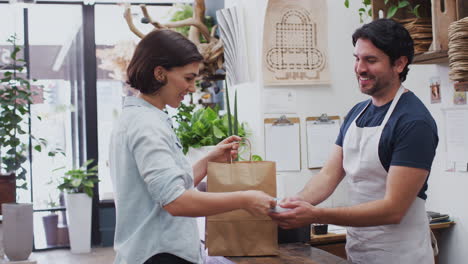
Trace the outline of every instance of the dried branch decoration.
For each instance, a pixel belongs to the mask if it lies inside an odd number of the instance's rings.
[[[223,69],[224,55],[223,57],[224,50],[222,41],[214,36],[216,26],[214,26],[210,32],[207,26],[203,22],[205,11],[205,5],[204,0],[195,0],[194,7],[193,17],[184,20],[162,24],[153,19],[149,14],[145,5],[140,5],[144,17],[142,21],[152,24],[157,29],[172,29],[190,25],[190,29],[188,39],[192,41],[197,47],[204,59],[200,74],[205,80],[215,80],[224,79],[224,74],[217,74],[217,69]],[[127,5],[124,14],[125,19],[131,31],[140,38],[144,38],[145,34],[136,28],[133,22],[129,5]],[[200,40],[200,34],[206,39],[207,43],[201,43]]]

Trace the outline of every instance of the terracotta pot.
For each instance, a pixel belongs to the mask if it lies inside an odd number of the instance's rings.
[[[70,245],[69,238],[69,234],[68,227],[66,226],[60,226],[59,224],[57,232],[57,245],[63,246],[68,245]]]
[[[16,177],[14,173],[6,174],[0,173],[0,204],[7,203],[14,203],[16,200]],[[2,215],[2,210],[0,205],[0,215],[1,213]]]
[[[3,220],[3,236],[4,252],[10,261],[18,261],[27,260],[32,252],[33,240],[33,208],[32,204],[21,204],[6,203],[2,204]]]

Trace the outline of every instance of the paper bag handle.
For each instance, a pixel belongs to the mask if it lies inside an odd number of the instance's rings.
[[[241,144],[239,143],[243,141],[244,141],[248,143],[249,151],[249,162],[253,161],[252,160],[252,153],[251,142],[249,141],[250,140],[244,137],[242,137],[240,142],[238,143]],[[232,163],[233,162],[232,157],[231,155],[230,157],[230,163]]]

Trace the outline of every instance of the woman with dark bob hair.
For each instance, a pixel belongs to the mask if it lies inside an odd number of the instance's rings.
[[[182,151],[182,147],[172,128],[170,117],[162,110],[168,105],[174,108],[178,107],[186,94],[195,91],[195,80],[199,73],[199,66],[203,59],[194,44],[179,33],[169,30],[155,30],[144,37],[137,46],[127,70],[128,83],[140,93],[134,97],[126,97],[118,124],[114,127],[110,145],[110,165],[116,204],[116,227],[114,248],[116,252],[115,263],[135,264],[164,263],[202,263],[199,234],[195,217],[212,215],[242,208],[255,215],[266,215],[270,207],[275,206],[275,199],[260,191],[246,191],[226,193],[210,193],[195,191],[194,187],[206,176],[208,161],[222,162],[237,156],[238,141],[242,139],[237,136],[228,137],[220,143],[206,156],[191,166]]]

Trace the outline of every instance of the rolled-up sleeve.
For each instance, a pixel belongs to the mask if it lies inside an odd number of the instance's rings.
[[[161,206],[167,205],[184,193],[185,189],[185,185],[184,176],[187,172],[178,166],[174,158],[172,145],[176,144],[175,143],[169,131],[159,124],[145,122],[145,119],[141,119],[140,122],[128,130],[128,146],[134,157],[140,174],[147,186],[149,192],[153,200]],[[153,122],[161,122],[159,119]]]

